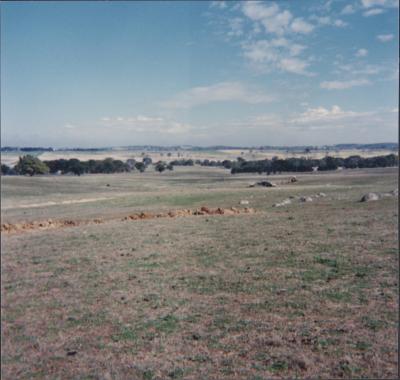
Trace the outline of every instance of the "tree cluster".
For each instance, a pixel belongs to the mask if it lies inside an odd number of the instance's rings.
[[[92,174],[102,173],[106,174],[115,173],[129,172],[137,170],[143,173],[152,162],[150,157],[144,157],[141,163],[133,159],[129,159],[125,162],[109,158],[101,160],[95,160],[81,161],[78,159],[61,159],[42,161],[38,158],[31,155],[25,155],[27,156],[20,157],[18,162],[13,169],[3,163],[1,166],[1,175],[12,175],[17,174],[24,175],[53,174],[69,174],[80,175],[88,173],[94,173]],[[166,165],[166,168],[172,170],[172,165]]]
[[[390,167],[398,166],[398,156],[392,154],[366,158],[359,156],[352,156],[345,158],[327,156],[321,159],[295,158],[281,159],[277,158],[252,161],[247,161],[240,157],[232,164],[231,171],[232,174],[239,173],[249,173],[253,172],[258,173],[267,173],[267,174],[283,172],[306,172],[313,171],[314,168],[320,171],[335,170],[340,167],[348,169],[361,168]]]
[[[192,166],[194,165],[194,161],[191,159],[181,159],[177,160],[174,160],[170,162],[173,166]]]

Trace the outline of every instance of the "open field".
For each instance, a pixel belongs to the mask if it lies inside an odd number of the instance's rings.
[[[68,159],[76,158],[82,161],[92,160],[101,160],[110,157],[124,161],[128,159],[134,159],[140,162],[145,154],[150,156],[154,162],[163,161],[167,162],[181,158],[197,160],[203,160],[207,159],[212,160],[236,160],[238,156],[248,160],[272,159],[274,157],[284,158],[297,157],[306,157],[314,159],[319,159],[324,157],[328,154],[334,157],[340,157],[345,158],[354,155],[358,155],[362,157],[371,157],[398,152],[387,149],[378,150],[368,149],[363,150],[357,149],[347,149],[323,151],[313,151],[310,153],[276,150],[251,150],[246,148],[241,150],[230,150],[226,149],[222,150],[198,151],[185,150],[167,152],[154,152],[148,151],[115,149],[108,151],[89,152],[81,151],[28,152],[2,152],[1,157],[1,163],[10,166],[14,166],[18,161],[18,157],[27,154],[33,154],[43,161],[45,160]]]
[[[181,167],[161,174],[152,172],[106,175],[25,177],[21,176],[2,177],[2,223],[19,223],[49,219],[83,221],[100,217],[103,223],[2,234],[1,244],[2,274],[1,292],[2,328],[2,379],[183,379],[360,378],[397,378],[398,276],[398,198],[392,196],[365,203],[357,202],[367,192],[389,192],[398,187],[397,168],[358,170],[297,175],[298,183],[288,183],[289,175],[268,176],[279,186],[275,188],[248,188],[249,183],[266,178],[258,175],[232,175],[224,168]],[[122,220],[134,212],[154,213],[202,207],[241,208],[250,207],[256,211],[252,214],[191,216],[142,220]],[[291,204],[276,209],[273,204],[291,196],[313,196],[313,202],[302,203],[293,198]],[[249,206],[239,205],[240,200],[249,200]],[[326,197],[314,197],[322,191]]]

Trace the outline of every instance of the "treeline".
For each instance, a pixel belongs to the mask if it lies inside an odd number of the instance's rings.
[[[198,165],[202,166],[219,167],[224,167],[228,169],[230,169],[231,168],[234,161],[229,160],[219,161],[221,160],[216,161],[207,159],[203,160],[183,159],[179,159],[181,160],[174,160],[170,162],[173,166],[191,166]]]
[[[232,174],[249,172],[264,173],[270,174],[280,172],[309,172],[315,170],[321,171],[334,170],[338,169],[340,167],[348,169],[363,168],[388,167],[398,166],[398,156],[392,154],[366,158],[356,155],[347,158],[333,157],[328,156],[321,159],[295,158],[281,159],[277,158],[254,161],[247,161],[242,158],[240,158],[232,163],[231,172]]]
[[[50,152],[54,151],[54,148],[50,147],[18,147],[4,146],[6,147],[1,147],[1,152],[12,152],[16,151],[27,152]]]
[[[356,155],[345,158],[327,156],[321,159],[293,158],[282,159],[278,158],[248,161],[241,157],[234,161],[230,160],[216,161],[207,159],[203,160],[182,159],[169,162],[160,161],[153,163],[151,158],[147,156],[140,161],[129,159],[125,162],[109,158],[102,160],[95,160],[81,161],[77,159],[61,159],[46,161],[42,161],[38,158],[31,155],[20,157],[18,163],[12,168],[1,164],[1,175],[14,175],[59,174],[73,174],[77,175],[105,173],[105,174],[137,171],[144,172],[151,164],[158,173],[167,170],[173,170],[173,166],[192,166],[197,165],[230,169],[232,174],[241,173],[268,173],[266,174],[285,172],[303,172],[335,170],[341,167],[346,169],[365,168],[388,167],[398,166],[398,157],[394,153],[389,155],[366,158]]]
[[[125,162],[109,158],[102,160],[95,160],[81,161],[78,159],[61,159],[42,161],[38,158],[31,155],[27,155],[20,157],[18,163],[12,168],[4,164],[1,165],[1,175],[23,175],[52,174],[70,174],[79,175],[92,173],[93,174],[103,173],[105,174],[129,172],[137,170],[143,173],[152,162],[151,157],[144,157],[141,162],[133,159],[129,159]],[[155,170],[161,172],[167,169],[173,171],[173,165],[160,161],[154,164]]]

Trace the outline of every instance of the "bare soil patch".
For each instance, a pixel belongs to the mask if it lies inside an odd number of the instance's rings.
[[[207,216],[222,215],[229,216],[243,214],[251,214],[255,213],[255,209],[246,207],[242,209],[233,207],[229,208],[211,208],[203,206],[198,209],[180,209],[167,212],[160,212],[156,213],[150,212],[146,212],[134,213],[126,216],[121,219],[122,221],[141,220],[160,218],[172,218],[194,216],[200,216],[209,215]],[[72,227],[95,224],[100,224],[116,219],[102,219],[97,218],[89,220],[55,220],[50,219],[39,221],[24,222],[12,224],[10,223],[1,223],[1,232],[11,233],[24,232],[40,229],[41,230],[68,227]]]

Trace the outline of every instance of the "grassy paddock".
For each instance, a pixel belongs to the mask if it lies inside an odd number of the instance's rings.
[[[397,188],[397,171],[393,169],[352,171],[298,176],[299,182],[270,189],[248,188],[247,184],[262,177],[247,175],[230,176],[224,170],[205,168],[183,168],[170,173],[154,173],[73,177],[2,177],[2,223],[45,218],[86,218],[90,216],[108,217],[136,210],[158,210],[201,206],[236,207],[241,199],[247,199],[258,212],[250,215],[194,217],[125,222],[113,221],[103,224],[2,236],[2,379],[56,378],[97,379],[180,379],[359,378],[393,378],[397,377],[398,273],[397,198],[387,197],[375,202],[359,203],[360,196],[369,191],[386,192]],[[315,194],[322,191],[328,195],[308,203],[294,202],[286,207],[274,208],[273,204],[290,196]],[[102,197],[106,200],[58,204],[62,202]],[[271,177],[274,182],[285,182],[287,175]],[[37,206],[50,200],[57,204]]]

